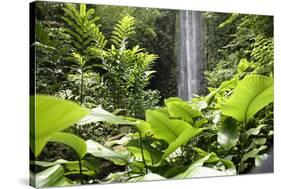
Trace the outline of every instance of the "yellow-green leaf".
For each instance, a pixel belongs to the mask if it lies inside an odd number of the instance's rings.
[[[273,78],[259,75],[251,75],[246,77],[241,81],[238,84],[230,98],[226,102],[221,105],[222,114],[232,117],[239,121],[247,122],[251,118],[260,110],[267,105],[273,101],[274,97],[274,93],[273,89],[274,85]]]
[[[30,146],[36,157],[39,155],[50,138],[55,132],[61,131],[71,126],[76,123],[84,117],[90,113],[90,111],[83,107],[73,102],[66,100],[62,100],[52,96],[38,95],[31,97],[31,103],[35,101],[35,105],[30,108],[35,108],[35,121],[31,121],[31,126],[30,135],[31,139],[35,144]]]
[[[81,138],[75,135],[70,133],[58,132],[50,136],[49,141],[51,142],[55,142],[65,144],[71,147],[77,154],[81,159],[86,154],[87,150],[87,146],[84,140]]]

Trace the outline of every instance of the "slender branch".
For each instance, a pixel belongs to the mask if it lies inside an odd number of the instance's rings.
[[[79,158],[79,170],[80,180],[81,186],[83,183],[83,178],[82,169],[82,165],[80,157]]]
[[[84,78],[83,68],[82,66],[81,70],[82,74],[81,72],[81,80],[80,93],[80,103],[82,106],[83,102],[83,90],[84,80],[83,76]]]
[[[82,106],[83,102],[83,68],[81,68],[81,73],[82,71],[81,76],[81,83],[80,98],[80,103]],[[83,184],[83,180],[82,169],[82,165],[80,157],[79,158],[79,165],[80,179],[81,184]],[[81,127],[79,127],[79,133],[81,136]]]
[[[138,130],[140,142],[141,152],[143,163],[145,167],[145,171],[147,175],[148,174],[148,170],[144,156],[143,150],[143,146],[141,132],[139,131]]]
[[[66,99],[69,99],[69,96],[68,95],[63,81],[62,80],[62,85],[61,85],[66,96]],[[58,71],[56,67],[54,68],[55,70],[55,74],[58,74]],[[55,76],[57,83],[61,83],[60,82],[57,76],[56,78]]]
[[[242,131],[240,136],[242,140],[241,143],[241,151],[240,155],[241,155],[238,169],[238,173],[239,175],[242,171],[243,160],[242,162],[242,160],[245,153],[244,152],[244,144],[245,142],[243,136],[244,138],[243,133]],[[246,119],[243,123],[243,131],[245,129],[246,125]]]
[[[131,178],[129,170],[129,166],[130,165],[126,164],[126,169],[128,176],[129,180]]]

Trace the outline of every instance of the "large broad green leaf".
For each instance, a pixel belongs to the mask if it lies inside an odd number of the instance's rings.
[[[60,165],[55,165],[55,166],[47,168],[47,169],[35,175],[35,178],[36,188],[46,187],[63,186],[68,186],[72,184],[68,179],[64,177],[64,170],[62,166]]]
[[[268,146],[264,145],[262,146],[258,147],[260,148],[255,148],[248,152],[243,155],[242,160],[243,162],[250,158],[255,158],[260,154],[258,153],[268,148],[266,147]]]
[[[158,180],[162,180],[167,179],[157,174],[152,173],[148,173],[148,174],[138,177],[133,178],[128,181],[130,182],[134,182],[149,181]]]
[[[202,118],[202,119],[195,122],[194,126],[197,128],[198,128],[207,123],[208,123],[208,119],[206,118]]]
[[[166,142],[170,143],[176,140],[177,138],[183,130],[187,128],[189,124],[181,120],[173,120],[169,119],[166,115],[160,112],[156,111],[147,110],[146,113],[146,121],[151,125],[151,129],[154,136],[154,137],[165,140]]]
[[[87,142],[86,140],[87,148],[87,152],[95,157],[103,158],[111,161],[118,165],[126,165],[130,163],[131,161],[131,156],[129,152],[128,151],[124,152],[117,152],[105,147],[98,143],[92,140],[88,140]]]
[[[188,123],[193,124],[193,118],[200,116],[202,114],[197,110],[193,109],[187,102],[183,101],[169,101],[165,104],[167,104],[167,108],[170,115],[175,118],[181,118],[188,122]]]
[[[84,170],[82,166],[83,171],[82,174],[85,175],[89,176],[93,176],[97,173],[94,171],[88,170]],[[65,173],[65,176],[70,175],[80,175],[80,170],[72,170],[74,171],[69,171]]]
[[[268,126],[266,124],[262,124],[257,127],[255,128],[252,128],[246,131],[246,133],[248,136],[253,135],[257,135],[261,132],[260,131],[262,128]]]
[[[181,98],[177,97],[171,97],[169,98],[164,100],[164,103],[166,107],[168,103],[173,102],[183,102],[183,100]]]
[[[128,125],[135,125],[136,123],[125,119],[119,116],[117,116],[103,109],[99,106],[95,108],[94,108],[89,115],[82,119],[82,120],[77,124],[82,125],[94,122],[94,123],[99,122],[105,122],[113,124]]]
[[[80,174],[80,169],[79,162],[77,161],[68,161],[63,159],[59,159],[53,162],[39,161],[35,161],[34,164],[43,167],[51,167],[57,165],[63,165],[66,169],[68,171],[65,171],[64,175],[67,175]],[[94,166],[93,163],[88,161],[86,160],[82,160],[82,174],[90,176],[94,175],[97,168],[95,164]]]
[[[254,148],[248,152],[243,155],[239,168],[239,172],[243,172],[248,166],[248,165],[249,164],[244,162],[246,161],[250,158],[252,158],[256,160],[256,157],[257,159],[260,153],[261,152],[266,149],[267,149],[267,146],[265,145],[263,145],[258,148]]]
[[[153,147],[152,144],[155,140],[156,139],[148,138],[142,138],[143,155],[147,165],[153,166],[155,163],[159,162],[162,156],[163,156],[163,152],[160,151],[160,150]],[[129,142],[126,146],[128,150],[129,151],[137,158],[141,160],[142,160],[142,156],[140,143],[140,139],[134,139],[130,141]]]
[[[150,132],[151,128],[150,124],[142,120],[139,120],[137,124],[135,126],[138,130],[141,135],[141,137],[143,137],[148,133]]]
[[[113,173],[110,173],[104,180],[106,181],[103,183],[107,183],[122,182],[126,181],[130,178],[128,178],[128,173],[126,172],[117,172]]]
[[[168,147],[165,151],[163,157],[162,155],[162,160],[168,156],[172,153],[179,147],[182,145],[187,143],[190,139],[198,134],[204,130],[200,128],[193,128],[192,126],[188,125],[187,124],[187,128],[183,130],[180,134],[176,139],[176,140],[170,143]]]
[[[246,122],[252,117],[260,110],[268,104],[273,102],[274,97],[273,96],[273,78],[257,75],[251,75],[246,77],[241,81],[239,83],[235,89],[234,92],[229,99],[225,103],[221,105],[222,114],[235,118],[236,120]]]
[[[204,101],[208,104],[210,103],[213,98],[214,98],[216,94],[221,92],[225,90],[229,90],[235,88],[237,85],[239,81],[239,79],[238,75],[236,75],[230,80],[228,80],[221,83],[220,87],[212,91],[205,97]]]
[[[209,159],[205,161],[205,163],[217,165],[221,163],[222,163],[224,167],[224,171],[228,174],[226,175],[236,175],[236,168],[234,164],[231,160],[223,159],[219,158],[214,152],[210,153],[212,154],[209,158]],[[208,155],[209,155],[209,153],[199,148],[194,148],[197,153],[202,157],[204,157]]]
[[[104,145],[104,146],[109,147],[111,147],[115,145],[124,145],[128,143],[132,138],[131,136],[127,135],[123,136],[121,139],[113,140],[109,139]]]
[[[166,151],[164,156],[166,156],[175,150],[176,148],[185,143],[191,138],[201,132],[203,129],[194,128],[189,124],[183,121],[179,120],[172,120],[168,118],[163,114],[161,112],[153,111],[148,111],[147,110],[146,115],[147,123],[148,121],[151,125],[151,129],[155,137],[158,138],[162,139],[168,142],[169,143],[169,147]]]
[[[87,150],[87,146],[84,140],[81,138],[75,135],[70,133],[58,132],[50,136],[49,141],[52,142],[56,142],[65,144],[71,147],[77,154],[81,159],[86,154]]]
[[[62,159],[59,159],[53,162],[37,161],[33,162],[37,165],[43,167],[50,167],[56,165],[71,164],[76,164],[79,162],[77,161],[70,161]]]
[[[104,180],[106,181],[102,183],[114,183],[118,182],[118,183],[122,182],[126,182],[130,179],[127,171],[123,171],[125,172],[120,172],[110,173]],[[137,173],[132,173],[131,171],[130,176],[131,177],[138,177],[143,176],[138,173],[136,174]]]
[[[174,177],[174,178],[178,179],[196,177],[217,176],[235,175],[236,173],[235,167],[233,163],[229,160],[223,160],[219,158],[218,158],[216,154],[212,152],[213,153],[207,153],[207,155],[191,164],[188,169],[184,172]],[[208,167],[204,166],[205,163],[216,163],[219,161],[223,161],[221,162],[225,164],[226,170],[224,171],[222,171]]]
[[[228,150],[235,146],[239,140],[240,133],[238,127],[235,120],[231,118],[227,118],[223,123],[220,128],[219,130],[217,139],[219,144],[225,149]]]
[[[268,154],[261,154],[263,155],[258,155],[255,159],[255,166],[257,167],[261,166],[264,162],[269,156]]]
[[[245,151],[243,152],[247,152],[251,150],[252,149],[265,144],[267,140],[266,138],[253,138],[251,144],[243,150]]]
[[[167,179],[157,174],[151,173],[145,174],[147,175],[142,175],[138,174],[130,173],[130,178],[128,177],[128,173],[126,172],[118,172],[114,173],[110,173],[105,180],[106,180],[106,183],[121,182],[136,182],[145,181],[160,180]]]
[[[147,112],[146,110],[146,119],[149,124],[150,122],[152,132],[154,136],[154,137],[165,140],[169,145],[161,159],[163,160],[164,159],[169,155],[174,152],[177,148],[186,143],[193,137],[203,131],[203,129],[199,128],[195,128],[186,122],[181,120],[174,120],[170,119],[164,114],[160,112],[156,111],[152,111],[148,110]]]
[[[35,150],[33,145],[31,145],[31,148],[34,153],[36,157],[40,154],[42,150],[52,135],[57,132],[65,129],[77,122],[90,113],[88,110],[73,102],[66,100],[62,100],[55,97],[50,96],[36,95],[35,100],[35,127],[33,121],[31,124],[31,141],[35,139]],[[34,101],[34,97],[31,97],[31,101]]]
[[[188,178],[195,176],[200,170],[203,166],[205,162],[211,158],[211,157],[215,155],[216,154],[211,153],[202,158],[196,161],[190,165],[188,169],[184,172],[174,177],[175,178],[177,179]]]

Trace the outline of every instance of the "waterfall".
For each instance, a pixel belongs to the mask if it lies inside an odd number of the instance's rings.
[[[178,70],[179,68],[178,89],[178,96],[186,100],[190,100],[193,94],[197,94],[201,92],[200,91],[203,75],[203,51],[202,26],[201,13],[197,11],[191,11],[182,10],[180,13],[179,26],[180,24],[180,35],[179,40],[180,48],[179,63]]]

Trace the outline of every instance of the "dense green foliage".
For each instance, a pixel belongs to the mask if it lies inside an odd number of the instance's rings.
[[[157,99],[159,95],[157,91],[146,88],[151,77],[154,72],[152,69],[157,56],[153,54],[149,54],[137,45],[131,48],[127,46],[128,41],[135,33],[135,19],[128,15],[121,18],[115,26],[110,37],[110,40],[106,40],[100,30],[100,26],[98,23],[99,17],[95,16],[95,9],[87,9],[85,4],[78,7],[67,3],[65,8],[63,8],[65,14],[61,17],[62,21],[59,25],[49,28],[50,32],[44,30],[39,20],[37,23],[37,50],[38,54],[37,59],[38,65],[37,92],[47,94],[55,94],[65,99],[69,99],[78,101],[87,107],[92,108],[100,104],[107,109],[113,111],[117,109],[126,109],[128,115],[134,115],[141,117],[145,109],[154,106],[158,103]],[[51,84],[51,83],[58,83],[57,87]],[[52,34],[54,39],[49,38]],[[49,78],[52,73],[52,79]]]
[[[236,14],[208,13],[204,13],[204,19],[206,23],[205,28],[205,48],[207,68],[205,72],[208,87],[217,87],[222,82],[231,78],[234,74],[241,59],[245,59],[253,64],[245,69],[249,72],[269,76],[273,76],[273,20],[271,16],[244,15],[240,14]]]
[[[81,184],[141,181],[244,174],[259,166],[268,155],[273,147],[273,103],[274,99],[273,62],[273,42],[271,17],[251,15],[208,13],[204,14],[205,27],[206,93],[186,101],[176,96],[176,67],[175,46],[176,30],[176,11],[153,9],[142,9],[130,7],[98,6],[79,4],[48,3],[38,2],[36,19],[36,94],[30,98],[35,116],[30,128],[31,153],[35,156],[31,164],[36,167],[32,176],[37,187],[62,186]]]

